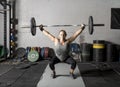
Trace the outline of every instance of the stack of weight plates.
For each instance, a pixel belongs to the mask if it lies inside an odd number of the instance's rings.
[[[41,50],[41,57],[44,59],[49,59],[49,47],[42,47]]]
[[[93,60],[97,62],[102,62],[106,60],[105,57],[105,41],[103,40],[94,40],[93,43]]]
[[[35,61],[46,59],[44,60],[49,59],[49,55],[50,55],[49,51],[49,47],[41,47],[43,48],[39,47],[27,47],[26,50],[26,55],[27,59],[31,62],[37,62]]]
[[[92,61],[92,55],[91,57],[92,51],[92,44],[86,43],[82,43],[81,46],[81,55],[82,59],[81,57],[82,62],[85,62]]]

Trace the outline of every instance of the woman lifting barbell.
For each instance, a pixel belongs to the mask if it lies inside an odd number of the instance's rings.
[[[65,30],[60,30],[59,35],[59,37],[56,37],[43,28],[43,25],[41,25],[39,26],[40,30],[54,42],[55,48],[55,56],[52,58],[51,59],[49,64],[50,68],[53,72],[52,77],[55,78],[56,78],[55,65],[56,64],[60,62],[62,62],[66,63],[71,64],[70,72],[70,76],[74,79],[75,79],[74,71],[76,67],[76,61],[69,55],[69,51],[68,48],[69,44],[75,40],[80,34],[84,29],[85,28],[85,24],[81,24],[80,29],[75,32],[70,38],[66,39],[67,34]]]

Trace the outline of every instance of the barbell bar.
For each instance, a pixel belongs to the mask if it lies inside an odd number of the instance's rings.
[[[33,36],[36,35],[36,27],[39,27],[41,25],[36,25],[36,22],[34,17],[32,17],[30,21],[30,26],[24,26],[20,28],[31,28],[31,33]],[[90,36],[91,35],[92,35],[94,30],[94,26],[104,26],[104,24],[94,24],[93,21],[93,17],[91,16],[89,16],[89,20],[87,25],[86,23],[85,26],[88,26]],[[79,24],[77,25],[43,25],[43,27],[69,27],[74,26],[72,27],[82,26]]]
[[[82,26],[79,24],[77,25],[43,25],[43,27],[67,27],[74,26],[72,27]],[[104,26],[104,24],[95,24],[92,26]],[[34,27],[39,27],[41,25],[38,25]],[[25,28],[31,28],[29,26]],[[86,25],[84,26],[88,26],[90,25]],[[24,28],[26,27],[21,27]]]

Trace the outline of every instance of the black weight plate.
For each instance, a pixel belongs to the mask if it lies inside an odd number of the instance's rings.
[[[22,48],[18,48],[16,51],[16,55],[19,59],[20,58],[24,57],[26,53],[26,49],[21,47]]]
[[[31,33],[33,36],[36,35],[36,22],[34,17],[32,17],[31,20]]]
[[[44,58],[44,54],[45,48],[43,48],[45,47],[41,48],[41,57]]]
[[[45,47],[44,50],[44,57],[47,58],[48,58],[49,51],[49,47]]]
[[[89,30],[89,34],[93,34],[93,29],[94,31],[93,26],[93,17],[91,16],[89,16],[88,26]]]

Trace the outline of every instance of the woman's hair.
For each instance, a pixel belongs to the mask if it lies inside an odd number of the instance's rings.
[[[59,34],[60,32],[64,32],[65,36],[67,36],[67,34],[65,30],[60,30]]]

